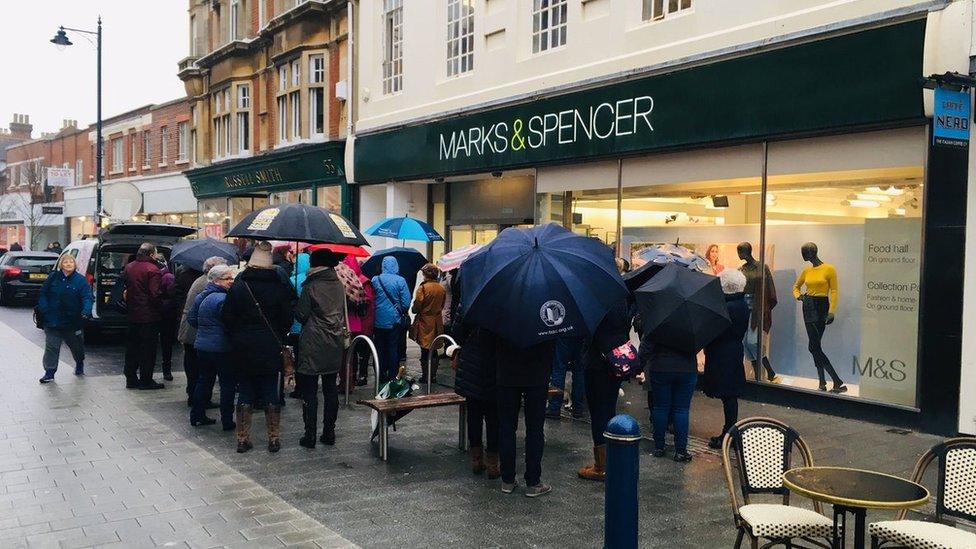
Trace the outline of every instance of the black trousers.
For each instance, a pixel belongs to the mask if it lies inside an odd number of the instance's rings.
[[[177,335],[179,320],[177,319],[164,318],[159,325],[159,341],[161,349],[162,363],[162,371],[165,373],[171,373],[173,351],[174,347],[177,342]]]
[[[183,344],[183,367],[187,382],[186,388],[186,392],[188,396],[192,397],[194,393],[194,388],[199,376],[199,363],[196,351],[192,344]]]
[[[803,316],[808,338],[808,349],[812,356],[818,375],[820,385],[825,387],[825,372],[830,376],[834,384],[839,386],[843,384],[822,347],[822,340],[826,327],[826,322],[829,311],[829,299],[826,297],[804,296],[802,303]]]
[[[321,376],[323,400],[323,434],[334,434],[339,404],[338,399],[337,373],[321,375],[309,375],[296,373],[296,381],[301,380],[298,384],[302,392],[302,397],[305,407],[303,415],[306,433],[314,436],[317,430],[317,425],[319,379]]]
[[[586,369],[584,372],[586,399],[591,419],[591,436],[594,446],[604,445],[606,441],[603,435],[606,425],[615,414],[621,381],[612,377],[606,369]]]
[[[541,480],[542,459],[545,445],[544,434],[545,413],[548,395],[548,387],[544,385],[536,387],[496,387],[499,424],[499,449],[502,480],[507,483],[515,483],[516,434],[520,409],[524,397],[525,407],[525,469],[524,478],[527,486],[536,486]]]
[[[467,402],[467,430],[469,446],[473,448],[484,447],[486,452],[498,452],[499,438],[499,427],[498,410],[496,402],[469,398]]]
[[[130,323],[128,327],[125,356],[124,373],[128,384],[136,384],[147,385],[153,382],[153,374],[155,365],[157,344],[159,335],[159,326],[158,322],[144,323]]]
[[[738,420],[738,402],[737,397],[721,397],[723,408],[724,422],[723,429],[721,434],[723,435],[728,432],[731,428]]]

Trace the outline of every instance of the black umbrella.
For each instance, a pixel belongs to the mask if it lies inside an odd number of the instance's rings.
[[[194,240],[182,240],[174,245],[171,252],[170,260],[202,272],[204,262],[211,257],[215,256],[225,258],[231,265],[238,262],[238,248],[233,244],[207,237],[202,239]]]
[[[643,319],[644,334],[654,342],[691,353],[697,353],[729,327],[730,322],[721,285],[719,279],[672,263],[663,267],[659,273],[636,291],[636,300]]]
[[[649,262],[636,269],[622,275],[625,284],[630,292],[634,292],[652,278],[665,267],[664,265],[656,263]]]
[[[412,290],[416,283],[417,274],[428,261],[424,255],[416,249],[407,247],[392,247],[377,251],[364,262],[361,269],[364,275],[371,278],[381,273],[382,260],[386,257],[394,257],[398,263],[400,276],[404,278]]]
[[[355,226],[342,216],[319,207],[301,204],[281,204],[260,209],[249,214],[227,234],[231,237],[239,237],[260,240],[278,240],[317,243],[327,243],[344,244],[360,246],[369,244]]]

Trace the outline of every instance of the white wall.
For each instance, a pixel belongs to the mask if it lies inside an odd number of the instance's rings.
[[[532,0],[475,0],[474,70],[458,77],[446,77],[446,3],[442,0],[412,0],[403,4],[403,91],[392,95],[382,94],[383,1],[361,2],[359,16],[358,127],[361,131],[456,110],[596,78],[653,67],[682,60],[792,35],[903,9],[932,4],[927,0],[798,0],[782,1],[754,0],[693,0],[693,10],[658,22],[643,22],[639,0],[569,0],[566,46],[533,55],[531,48]]]

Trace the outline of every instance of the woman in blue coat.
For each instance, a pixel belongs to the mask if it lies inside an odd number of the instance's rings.
[[[386,256],[381,263],[381,274],[374,276],[371,281],[375,296],[375,317],[374,340],[378,351],[380,362],[381,382],[387,381],[395,377],[399,361],[398,342],[406,327],[400,320],[406,317],[405,323],[409,323],[409,309],[411,301],[411,295],[406,281],[399,273],[398,261],[394,257]]]
[[[217,421],[205,415],[206,405],[210,398],[215,380],[219,378],[220,394],[220,413],[223,430],[232,432],[236,427],[233,417],[234,412],[235,382],[230,356],[231,346],[221,314],[228,290],[234,281],[233,273],[230,267],[218,264],[207,272],[208,283],[202,292],[196,296],[187,316],[187,323],[196,329],[194,348],[198,359],[199,377],[195,385],[190,416],[190,422],[192,426],[212,425]]]
[[[730,327],[704,349],[705,357],[705,366],[702,384],[705,394],[710,397],[719,399],[723,402],[724,422],[722,433],[710,439],[709,446],[715,449],[720,448],[725,433],[738,421],[738,399],[745,385],[745,378],[743,356],[743,338],[749,326],[750,308],[746,302],[744,293],[746,278],[740,271],[733,269],[724,269],[720,275],[721,282],[731,323]]]
[[[59,265],[49,276],[42,288],[37,308],[43,319],[43,327],[45,334],[45,348],[42,361],[45,373],[39,381],[43,384],[53,381],[58,365],[61,346],[63,341],[69,347],[75,362],[75,375],[84,375],[84,365],[85,353],[83,337],[83,323],[85,318],[90,317],[93,303],[92,290],[84,276],[77,272],[75,258],[70,255],[63,255],[59,261]]]

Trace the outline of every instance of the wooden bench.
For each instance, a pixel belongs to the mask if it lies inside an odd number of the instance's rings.
[[[462,451],[466,450],[467,438],[467,411],[465,398],[453,392],[446,392],[426,395],[410,396],[397,399],[378,399],[360,400],[356,403],[369,407],[379,414],[380,457],[384,461],[388,461],[388,443],[389,427],[387,423],[387,416],[398,412],[449,406],[458,406],[458,448]]]

